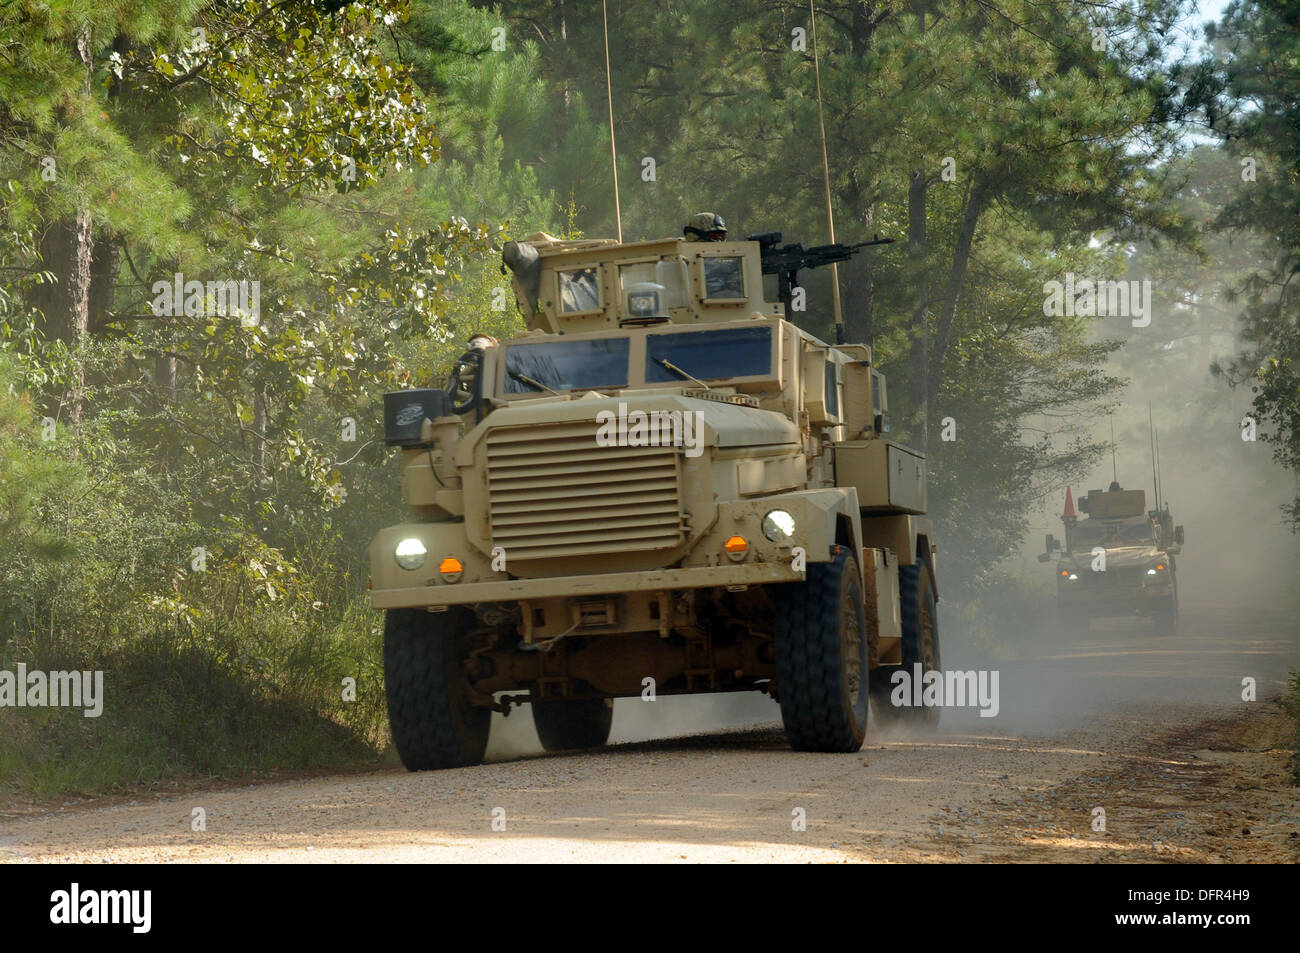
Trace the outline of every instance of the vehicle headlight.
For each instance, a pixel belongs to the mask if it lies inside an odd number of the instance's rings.
[[[762,530],[766,538],[775,543],[786,543],[793,539],[796,525],[794,518],[789,512],[779,509],[768,512],[762,519]]]
[[[403,538],[395,548],[395,559],[400,567],[407,570],[414,570],[420,568],[425,562],[427,555],[427,550],[424,544],[417,538]]]
[[[1157,570],[1154,568],[1149,568],[1145,573],[1152,576],[1157,575]]]
[[[1064,569],[1060,569],[1060,576],[1063,580],[1070,581],[1079,579],[1077,573]]]
[[[630,315],[638,317],[649,316],[656,316],[659,310],[658,295],[653,292],[644,292],[628,295],[628,310]]]

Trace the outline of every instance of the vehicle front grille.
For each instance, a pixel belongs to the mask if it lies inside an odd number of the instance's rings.
[[[1089,568],[1085,567],[1079,574],[1081,579],[1087,585],[1101,588],[1114,587],[1138,587],[1146,580],[1145,567],[1133,567],[1109,568],[1103,572],[1094,572]]]
[[[680,503],[680,460],[678,448],[601,446],[596,443],[597,423],[587,420],[530,427],[504,427],[493,430],[486,437],[491,538],[493,546],[504,547],[507,559],[516,560],[672,549],[685,538]]]

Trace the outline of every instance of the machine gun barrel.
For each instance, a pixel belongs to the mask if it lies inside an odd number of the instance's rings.
[[[896,239],[875,237],[871,239],[849,244],[837,243],[805,248],[798,242],[781,245],[781,235],[778,231],[751,236],[752,240],[759,241],[763,274],[775,274],[778,278],[778,296],[785,306],[786,318],[790,318],[793,289],[798,286],[798,273],[801,269],[821,266],[847,260],[863,247],[893,243]]]
[[[848,260],[859,249],[863,247],[893,243],[895,238],[877,238],[849,244],[837,243],[804,248],[801,243],[792,243],[787,245],[765,244],[762,250],[762,273],[767,274],[776,274]]]

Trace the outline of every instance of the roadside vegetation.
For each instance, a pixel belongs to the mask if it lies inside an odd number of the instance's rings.
[[[569,236],[614,234],[600,18],[542,0],[472,3],[467,0],[19,2],[0,10],[0,254],[0,671],[102,670],[107,704],[98,719],[71,708],[0,708],[0,794],[46,799],[211,778],[375,764],[389,755],[379,651],[381,619],[366,600],[367,544],[376,527],[402,518],[395,465],[379,434],[382,392],[440,377],[474,331],[505,337],[523,328],[511,297],[501,309],[500,245],[538,230]],[[1006,0],[830,0],[817,21],[839,239],[895,236],[901,241],[841,269],[850,340],[869,340],[888,379],[896,432],[930,456],[948,629],[995,655],[1017,650],[1013,629],[1043,607],[1045,592],[1010,569],[1038,499],[1093,467],[1104,444],[1095,424],[1123,386],[1122,354],[1154,363],[1223,360],[1220,399],[1254,412],[1281,465],[1300,467],[1295,275],[1299,208],[1295,14],[1279,0],[1238,0],[1227,13],[1216,58],[1175,55],[1177,0],[1093,6]],[[773,229],[811,245],[826,241],[810,51],[796,43],[807,10],[763,0],[611,5],[610,44],[625,235],[631,240],[677,234],[691,212],[717,210],[737,236]],[[1161,325],[1145,337],[1126,322],[1044,315],[1043,284],[1068,272],[1127,280],[1141,270],[1187,278]],[[809,329],[829,335],[829,285],[809,280]],[[1210,321],[1228,335],[1227,350],[1190,354],[1183,343]],[[1242,193],[1239,157],[1256,158],[1258,190]],[[1211,269],[1209,251],[1236,240],[1230,269]],[[1189,148],[1189,126],[1226,138]],[[1198,436],[1196,407],[1185,407],[1184,439]]]

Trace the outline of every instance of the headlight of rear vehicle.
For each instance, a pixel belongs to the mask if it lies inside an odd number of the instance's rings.
[[[775,543],[786,543],[792,541],[795,530],[795,521],[792,515],[786,511],[778,509],[768,512],[762,519],[762,530],[766,538]]]
[[[413,538],[404,538],[397,545],[395,549],[395,559],[400,567],[407,570],[414,570],[420,568],[425,562],[427,555],[427,549],[419,539]]]

